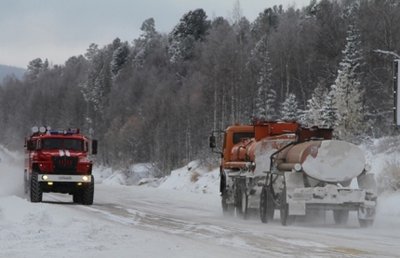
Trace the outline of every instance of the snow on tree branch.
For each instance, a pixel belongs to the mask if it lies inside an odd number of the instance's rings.
[[[399,59],[400,59],[400,55],[392,51],[389,51],[377,49],[372,51],[374,51],[374,52],[387,55],[391,55]]]

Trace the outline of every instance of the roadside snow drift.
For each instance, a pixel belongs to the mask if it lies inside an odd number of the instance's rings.
[[[179,169],[172,171],[170,176],[166,177],[165,181],[162,182],[159,187],[161,189],[170,189],[188,192],[203,193],[214,194],[219,195],[219,171],[220,170],[216,169],[210,172],[205,168],[200,166],[199,162],[195,161],[188,164],[188,165]]]
[[[23,165],[24,163],[22,155],[9,151],[2,146],[0,146],[0,197],[12,195],[23,196]]]

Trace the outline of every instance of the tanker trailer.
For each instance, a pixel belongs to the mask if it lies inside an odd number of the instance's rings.
[[[296,141],[290,143],[271,154],[269,149],[258,148],[255,159],[256,165],[258,160],[264,160],[269,158],[269,164],[264,164],[264,168],[269,165],[265,172],[267,176],[261,192],[260,205],[260,216],[263,223],[273,218],[275,209],[279,209],[281,224],[286,225],[291,223],[296,216],[304,216],[309,212],[317,210],[332,210],[335,224],[346,224],[349,216],[349,211],[357,211],[359,224],[362,228],[373,224],[377,199],[376,183],[373,175],[367,171],[363,152],[355,145],[345,141],[332,140],[330,129],[310,128],[299,128]],[[357,180],[357,187],[350,186],[353,179]]]

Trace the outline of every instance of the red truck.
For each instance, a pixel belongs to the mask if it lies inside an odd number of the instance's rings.
[[[33,127],[31,135],[25,139],[25,151],[24,188],[31,202],[41,202],[43,193],[54,192],[73,195],[73,202],[88,205],[93,204],[94,190],[94,178],[92,174],[92,169],[93,163],[89,158],[89,145],[93,154],[97,154],[97,141],[89,139],[80,133],[79,129],[57,130],[52,130],[48,127]]]

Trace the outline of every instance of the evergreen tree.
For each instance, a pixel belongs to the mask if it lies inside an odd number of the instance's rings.
[[[29,65],[28,63],[26,74],[25,74],[27,79],[32,81],[38,78],[40,74],[41,73],[48,68],[48,63],[47,58],[44,63],[41,58],[37,58],[29,62]]]
[[[334,95],[337,114],[337,126],[336,131],[339,137],[345,139],[360,133],[361,125],[363,121],[363,111],[362,100],[364,91],[361,88],[361,77],[360,68],[362,61],[360,34],[355,25],[350,23],[345,48],[343,51],[343,59],[339,66],[338,76],[335,81]]]
[[[88,75],[87,80],[83,85],[82,91],[86,101],[93,106],[94,111],[100,111],[102,103],[101,104],[104,90],[104,82],[103,84],[104,76],[104,68],[105,64],[103,62],[103,55],[102,51],[97,49],[97,46],[91,45],[86,55],[88,57],[89,65],[89,71]]]
[[[161,36],[156,30],[155,26],[155,22],[153,18],[149,18],[142,23],[141,29],[142,33],[138,39],[134,40],[133,63],[138,67],[142,67],[148,55],[153,52],[155,48],[160,47],[159,41],[161,40]]]
[[[333,128],[336,126],[337,118],[337,113],[335,99],[335,85],[333,85],[331,90],[329,93],[325,93],[325,96],[323,104],[320,111],[320,119],[321,123],[319,125],[323,127],[329,128]]]
[[[205,39],[206,33],[210,26],[210,22],[207,20],[207,16],[203,9],[197,9],[193,11],[190,11],[183,16],[180,21],[175,27],[171,33],[169,38],[170,44],[168,51],[171,57],[170,60],[173,64],[174,63],[191,58],[193,54],[193,49],[195,41],[201,41]]]
[[[312,94],[312,95],[311,99],[307,100],[306,110],[303,113],[301,121],[308,126],[314,126],[314,125],[318,126],[322,124],[322,116],[323,112],[322,110],[328,94],[326,89],[325,88],[322,83],[319,83]]]
[[[259,65],[259,69],[257,84],[257,93],[255,101],[255,117],[262,120],[272,120],[275,118],[276,114],[274,106],[276,99],[276,93],[272,87],[272,82],[271,78],[272,74],[272,69],[269,57],[269,53],[267,48],[266,37],[264,37],[257,43],[255,48],[252,53],[252,56],[257,56],[260,60]]]
[[[93,43],[91,43],[85,54],[85,56],[89,62],[93,62],[93,60],[96,56],[97,54],[98,56],[99,49],[97,44]]]
[[[279,21],[279,15],[283,13],[283,9],[282,5],[276,6],[276,5],[272,7],[274,8],[268,8],[264,10],[264,11],[260,13],[252,25],[252,29],[251,30],[255,38],[259,39],[263,37],[265,34],[269,34],[277,28]]]
[[[98,136],[103,136],[103,130],[106,130],[108,126],[108,121],[104,121],[104,115],[109,103],[109,93],[111,92],[112,80],[111,64],[113,52],[118,45],[118,40],[114,40],[113,43],[99,50],[96,45],[91,44],[86,54],[89,65],[86,81],[81,84],[81,90],[87,104],[86,109],[86,120],[85,129],[93,133],[99,140],[103,140]]]
[[[290,93],[281,106],[281,119],[284,121],[297,121],[299,118],[299,114],[298,103],[295,95],[291,93]]]
[[[126,62],[128,58],[129,54],[129,47],[127,42],[121,44],[113,53],[111,64],[111,71],[114,76],[116,76],[117,75],[119,71]]]

